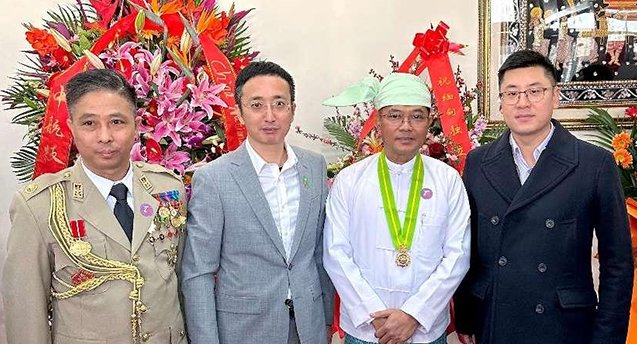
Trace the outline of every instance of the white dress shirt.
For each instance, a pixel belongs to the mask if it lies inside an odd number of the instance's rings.
[[[453,168],[433,158],[422,156],[424,167],[424,179],[423,188],[430,191],[422,192],[415,231],[410,251],[411,265],[403,268],[397,266],[395,260],[397,252],[392,241],[384,212],[377,171],[379,153],[340,171],[327,199],[324,238],[324,266],[341,298],[341,326],[345,332],[364,341],[376,342],[370,313],[391,308],[399,308],[416,319],[420,323],[409,342],[427,343],[438,339],[445,331],[449,323],[449,303],[455,291],[469,268],[470,240],[470,211],[467,194],[459,174]],[[401,166],[387,160],[395,199],[402,226],[404,219],[415,158]]]
[[[509,135],[509,141],[512,148],[513,157],[517,170],[521,184],[523,185],[530,175],[534,166],[529,167],[529,166],[525,160],[517,143],[513,137],[513,135]],[[549,133],[545,139],[537,146],[533,152],[534,157],[536,164],[539,159],[541,154],[546,148],[554,132],[554,125],[550,123],[551,128]]]
[[[280,235],[285,249],[288,262],[289,262],[296,224],[300,200],[300,186],[298,177],[297,162],[297,158],[290,145],[285,142],[285,147],[287,154],[287,159],[281,168],[275,163],[267,163],[251,146],[248,139],[245,142],[247,150],[270,208],[275,224]]]
[[[95,186],[106,201],[112,212],[113,211],[116,203],[116,199],[114,196],[110,195],[111,189],[115,184],[122,183],[127,187],[127,202],[130,208],[134,211],[133,184],[133,180],[132,163],[129,163],[129,169],[123,179],[115,181],[102,177],[94,173],[85,166],[82,161],[82,166],[88,177]]]

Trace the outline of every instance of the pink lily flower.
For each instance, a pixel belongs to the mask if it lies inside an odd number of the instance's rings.
[[[191,101],[191,105],[193,108],[198,107],[202,108],[206,112],[209,119],[213,117],[214,110],[213,112],[212,106],[216,105],[218,106],[227,107],[226,103],[217,96],[225,88],[225,84],[214,85],[209,82],[207,74],[203,73],[200,76],[199,85],[188,84],[187,87],[192,91]]]

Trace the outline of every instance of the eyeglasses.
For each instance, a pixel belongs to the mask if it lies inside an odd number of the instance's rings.
[[[526,95],[528,101],[532,103],[536,103],[540,102],[544,98],[546,91],[553,88],[554,86],[549,87],[535,87],[522,91],[507,91],[499,93],[499,96],[502,102],[507,105],[515,105],[519,100],[522,93]]]
[[[416,113],[409,115],[405,115],[398,111],[392,111],[381,115],[381,117],[384,117],[390,124],[395,125],[401,125],[406,119],[408,123],[414,126],[420,126],[426,124],[429,117],[428,114],[422,113]]]
[[[241,104],[252,112],[256,113],[261,114],[265,113],[268,108],[274,113],[279,114],[289,112],[291,104],[283,100],[274,100],[272,103],[268,104],[266,102],[259,100],[253,100],[247,104],[243,103]]]

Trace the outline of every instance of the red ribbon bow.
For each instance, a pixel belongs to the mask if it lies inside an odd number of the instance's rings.
[[[416,33],[413,43],[415,47],[419,48],[420,54],[424,59],[434,54],[443,54],[448,52],[450,43],[446,36],[449,27],[443,22],[441,22],[435,30],[428,29],[425,34],[420,33]]]

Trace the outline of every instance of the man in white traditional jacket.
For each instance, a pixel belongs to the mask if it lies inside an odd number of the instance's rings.
[[[378,110],[377,129],[383,140],[384,150],[346,168],[338,174],[328,197],[326,209],[327,215],[324,234],[324,266],[341,298],[340,324],[346,335],[345,344],[374,343],[446,343],[446,329],[450,321],[449,305],[453,294],[469,268],[470,248],[470,209],[466,192],[459,173],[444,162],[419,154],[432,120],[430,115],[431,95],[421,79],[413,74],[394,73],[387,76],[380,82],[374,78],[368,78],[348,88],[342,93],[326,101],[325,106],[344,106],[371,101]]]

